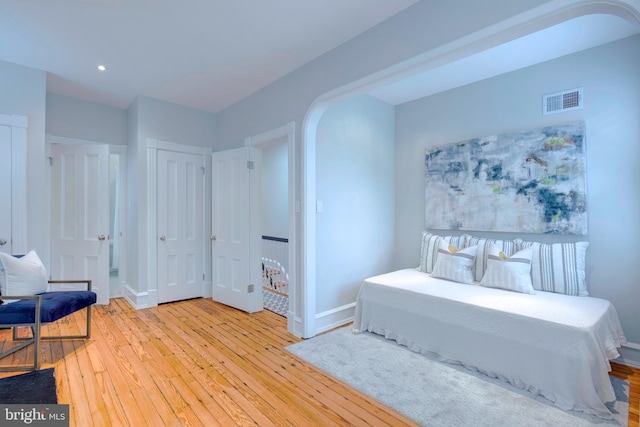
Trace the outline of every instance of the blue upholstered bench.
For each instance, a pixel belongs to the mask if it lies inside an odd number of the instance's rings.
[[[25,341],[19,345],[0,353],[0,359],[14,353],[30,344],[34,344],[33,364],[16,366],[0,366],[0,371],[11,371],[34,370],[39,369],[38,357],[40,340],[81,339],[89,338],[91,330],[91,305],[96,304],[96,294],[91,291],[91,280],[50,280],[49,284],[86,284],[88,290],[84,291],[71,290],[46,292],[29,296],[1,296],[2,300],[20,300],[15,302],[0,305],[0,327],[12,327],[12,340],[17,341]],[[86,328],[85,333],[80,335],[48,336],[41,336],[41,324],[53,322],[75,312],[86,308]],[[17,327],[30,327],[33,335],[28,338],[17,337]]]

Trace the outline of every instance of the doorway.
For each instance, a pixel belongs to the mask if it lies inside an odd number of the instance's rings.
[[[210,297],[211,293],[207,275],[210,268],[208,247],[210,229],[202,219],[210,217],[210,189],[208,185],[210,164],[210,148],[186,145],[147,137],[146,145],[147,151],[147,253],[148,253],[145,283],[148,283],[147,300],[143,307],[152,307],[162,303],[198,297]]]
[[[26,174],[27,166],[27,117],[23,116],[0,114],[0,198],[3,202],[3,208],[0,214],[0,251],[9,254],[27,254],[27,243],[27,178]]]
[[[299,292],[296,287],[296,259],[295,255],[296,241],[295,164],[295,123],[291,122],[279,128],[245,139],[245,145],[262,151],[261,195],[260,200],[261,218],[261,267],[263,283],[268,289],[264,299],[265,307],[287,318],[287,330],[294,334],[299,334],[300,306],[298,300]]]
[[[203,196],[205,175],[204,159],[202,155],[164,150],[157,150],[157,224],[158,246],[157,254],[158,278],[158,304],[194,298],[203,296],[204,276],[204,256],[202,248],[204,232],[204,200]]]
[[[109,304],[108,262],[109,236],[108,221],[109,217],[108,184],[108,146],[100,144],[52,144],[51,151],[51,266],[50,273],[52,279],[91,280],[91,288],[97,295],[97,304]],[[75,285],[65,284],[65,288],[75,289]]]
[[[11,127],[7,126],[0,126],[0,200],[5,201],[4,208],[0,210],[0,251],[9,254],[13,254],[12,247],[12,189],[11,185],[12,181],[12,163],[11,150],[12,146]]]
[[[123,297],[123,289],[126,283],[126,250],[125,237],[124,233],[126,229],[125,225],[126,217],[126,147],[122,146],[110,146],[109,161],[109,201],[110,205],[109,274],[109,294],[110,298]]]
[[[289,283],[290,279],[289,272],[288,247],[289,243],[288,216],[288,148],[285,140],[277,141],[262,149],[261,204],[261,222],[260,226],[261,238],[261,258],[263,303],[264,308],[286,318],[288,309]]]
[[[76,278],[92,280],[92,289],[98,293],[98,303],[107,305],[110,299],[122,295],[126,274],[126,247],[124,234],[126,213],[126,147],[48,135],[47,139],[51,170],[47,193],[49,197],[47,205],[50,231],[51,277],[56,278],[71,279]]]

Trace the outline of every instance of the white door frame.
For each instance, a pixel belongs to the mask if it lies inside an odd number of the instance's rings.
[[[290,282],[289,287],[289,307],[287,313],[287,328],[289,332],[297,336],[302,336],[302,309],[297,302],[302,293],[296,273],[297,269],[296,249],[297,245],[296,226],[297,222],[295,193],[296,189],[295,184],[295,122],[290,122],[285,125],[275,129],[250,137],[245,138],[245,146],[261,149],[267,147],[275,141],[286,140],[288,148],[288,230],[289,237],[288,250],[289,278]]]
[[[127,262],[127,200],[127,145],[109,145],[109,154],[117,154],[120,158],[120,167],[119,172],[120,176],[119,189],[119,212],[117,212],[119,223],[118,250],[119,254],[118,261],[118,278],[120,290],[120,296],[124,295],[124,290],[127,285],[126,279],[128,267]],[[110,205],[110,210],[113,208]]]
[[[157,224],[157,151],[161,150],[178,152],[203,156],[205,172],[203,189],[204,225],[202,244],[202,249],[204,256],[204,266],[205,280],[203,286],[203,297],[211,298],[211,251],[208,237],[211,233],[210,222],[206,220],[211,216],[210,176],[211,166],[211,148],[193,146],[173,143],[152,138],[147,138],[146,142],[147,152],[147,284],[147,300],[144,307],[153,307],[158,305],[157,254],[158,247]]]

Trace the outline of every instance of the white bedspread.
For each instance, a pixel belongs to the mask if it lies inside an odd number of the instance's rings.
[[[619,356],[617,349],[626,342],[615,308],[606,300],[590,297],[575,297],[539,291],[534,295],[524,294],[437,279],[414,269],[405,269],[367,279],[359,290],[353,329],[381,334],[419,352],[433,352],[450,362],[461,363],[465,366],[505,380],[518,387],[543,395],[562,409],[580,411],[606,418],[610,418],[610,412],[604,403],[616,400],[608,375],[610,368],[609,360]]]

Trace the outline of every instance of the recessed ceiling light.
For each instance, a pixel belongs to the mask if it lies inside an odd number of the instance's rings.
[[[99,65],[97,66],[98,70],[103,71],[107,70],[105,69],[107,68],[103,65]]]

